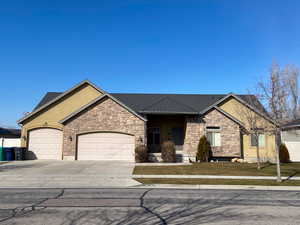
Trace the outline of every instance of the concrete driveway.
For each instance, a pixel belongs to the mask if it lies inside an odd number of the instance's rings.
[[[103,187],[127,187],[139,185],[139,183],[131,179],[132,172],[135,164],[131,162],[115,161],[63,161],[41,160],[33,160],[31,161],[17,161],[0,164],[0,187],[25,187],[38,188],[42,187],[55,188],[70,188]]]

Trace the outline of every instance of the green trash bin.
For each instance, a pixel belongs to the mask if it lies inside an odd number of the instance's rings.
[[[0,161],[5,161],[5,154],[4,150],[0,145]]]

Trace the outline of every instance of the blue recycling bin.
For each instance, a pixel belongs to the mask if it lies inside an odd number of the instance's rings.
[[[14,148],[4,148],[6,161],[13,161],[14,159]]]

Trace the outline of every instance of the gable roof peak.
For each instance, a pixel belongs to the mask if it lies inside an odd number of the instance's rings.
[[[54,103],[68,94],[85,84],[87,84],[91,86],[103,94],[107,94],[106,92],[90,81],[86,79],[64,92],[60,94],[54,98],[43,105],[37,108],[36,109],[19,120],[18,119],[17,123],[20,124],[31,117],[32,116],[39,112],[43,109]]]

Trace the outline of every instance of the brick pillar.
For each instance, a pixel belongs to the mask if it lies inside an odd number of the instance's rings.
[[[201,136],[204,135],[204,127],[203,122],[200,116],[188,116],[186,119],[185,139],[184,141],[183,152],[184,161],[186,162],[190,159],[194,161],[195,161],[195,157],[197,149],[198,144]]]

